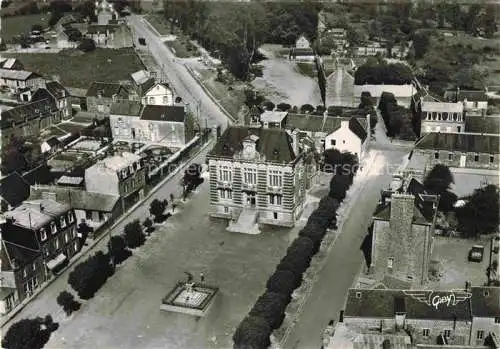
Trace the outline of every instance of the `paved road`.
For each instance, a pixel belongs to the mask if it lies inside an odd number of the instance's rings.
[[[326,95],[327,105],[342,106],[350,107],[355,106],[360,102],[354,100],[353,94],[354,78],[349,74],[344,66],[340,65],[337,70],[336,70],[331,74],[327,78]]]
[[[389,165],[393,166],[401,162],[403,157],[407,152],[406,148],[382,152],[375,149],[377,155],[372,166],[365,168],[369,173],[366,179],[361,183],[358,194],[351,198],[349,213],[345,219],[341,234],[337,239],[320,273],[316,283],[304,307],[298,322],[285,343],[284,349],[319,349],[321,345],[321,336],[329,320],[333,319],[337,322],[339,313],[344,305],[345,296],[352,285],[362,265],[363,257],[360,248],[361,244],[371,220],[371,216],[379,199],[380,190],[390,184],[391,174],[384,170]]]
[[[197,82],[190,74],[185,67],[182,59],[178,59],[164,43],[158,33],[153,31],[151,26],[140,16],[134,15],[128,17],[128,23],[132,30],[134,38],[134,43],[138,46],[138,37],[145,38],[147,47],[158,64],[160,68],[163,66],[168,79],[172,84],[176,92],[183,100],[189,104],[192,111],[196,111],[199,105],[201,124],[205,127],[205,119],[208,126],[219,125],[224,129],[230,121],[227,117],[207,94],[203,90]]]
[[[60,307],[56,304],[55,300],[59,292],[68,288],[67,280],[68,276],[74,268],[73,266],[65,271],[51,284],[44,290],[13,318],[2,326],[2,329],[7,329],[13,323],[25,318],[29,318],[51,314],[53,315],[61,312]],[[155,193],[125,219],[114,227],[111,233],[112,235],[121,234],[126,224],[135,219],[140,219],[142,222],[149,214],[149,204],[156,198],[163,199],[167,198],[169,200],[170,194],[174,194],[178,199],[181,194],[180,182],[184,173],[180,171],[168,181]],[[193,163],[204,163],[206,154],[211,148],[211,144],[190,161]],[[107,251],[107,245],[108,239],[104,238],[92,248],[90,254],[92,254],[100,250]]]

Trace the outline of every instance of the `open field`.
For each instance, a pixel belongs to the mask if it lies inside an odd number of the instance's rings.
[[[168,23],[165,17],[161,14],[150,14],[145,17],[150,24],[161,34],[159,35],[167,35],[171,33],[171,30],[170,23]]]
[[[8,17],[2,18],[2,24],[0,33],[3,40],[7,41],[11,39],[16,35],[27,34],[31,31],[32,25],[39,24],[45,27],[47,25],[50,15],[43,13],[42,14],[38,14],[19,16]]]
[[[57,54],[42,53],[38,54],[4,54],[5,56],[19,58],[27,70],[37,72],[44,75],[51,76],[58,75],[62,84],[69,87],[88,88],[91,83],[95,81],[108,82],[115,82],[121,80],[128,80],[131,73],[144,68],[141,61],[132,48],[116,49],[107,49],[99,48],[92,52],[84,54],[76,50],[64,50]]]

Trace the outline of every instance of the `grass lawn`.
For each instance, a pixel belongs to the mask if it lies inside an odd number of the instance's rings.
[[[94,52],[83,54],[79,51],[75,50],[65,50],[55,54],[42,53],[38,54],[3,54],[6,56],[19,58],[28,71],[34,71],[49,76],[55,75],[59,76],[63,85],[70,87],[82,88],[87,89],[91,83],[95,81],[106,82],[115,82],[121,80],[128,80],[130,74],[144,68],[139,58],[132,48],[116,49],[106,49],[98,48]]]
[[[182,58],[196,57],[200,55],[196,47],[192,45],[187,39],[177,37],[179,38],[173,41],[169,41],[165,42],[165,45],[169,47],[177,57]]]
[[[1,36],[3,40],[11,40],[14,36],[24,34],[28,34],[31,30],[32,25],[36,24],[40,24],[45,27],[48,23],[49,15],[47,14],[32,14],[34,15],[29,15],[8,17],[2,18]]]
[[[311,77],[311,78],[316,79],[317,77],[317,73],[315,63],[303,62],[296,62],[296,65],[300,74]],[[331,63],[327,65],[325,61],[325,74],[327,77],[332,73],[333,73],[334,69]]]
[[[150,14],[145,17],[145,18],[160,34],[161,35],[168,35],[171,33],[171,29],[170,24],[165,17],[161,14]]]

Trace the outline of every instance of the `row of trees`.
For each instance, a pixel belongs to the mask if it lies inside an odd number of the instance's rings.
[[[352,182],[358,165],[357,158],[349,153],[341,153],[335,150],[329,157],[332,167],[336,169],[330,185],[330,194],[320,200],[318,208],[311,214],[305,227],[299,232],[299,236],[290,244],[286,254],[277,266],[275,271],[267,281],[266,290],[258,299],[250,311],[248,316],[244,318],[237,328],[233,336],[234,349],[258,349],[267,348],[271,344],[270,337],[272,331],[280,327],[285,317],[286,308],[292,298],[293,293],[300,285],[313,257],[319,250],[323,239],[328,229],[336,229],[337,218],[336,213]]]
[[[55,323],[50,315],[48,315],[44,318],[39,317],[31,319],[24,319],[12,325],[2,339],[2,348],[9,349],[41,349],[48,341],[52,332],[54,332],[59,327],[58,323]]]
[[[165,1],[165,16],[170,23],[178,27],[185,33],[197,40],[214,55],[218,55],[231,73],[237,78],[245,80],[249,77],[250,67],[256,56],[258,47],[265,42],[285,44],[292,44],[300,34],[304,33],[311,38],[315,37],[317,22],[317,14],[322,5],[311,1],[307,1],[299,3],[267,2],[200,2],[192,0],[185,0],[181,1]]]
[[[410,110],[398,105],[395,96],[391,93],[387,92],[383,92],[380,98],[380,101],[378,106],[385,124],[387,131],[387,136],[392,138],[395,137],[405,140],[415,140],[416,138],[414,118]]]
[[[376,60],[368,60],[365,64],[359,67],[355,72],[354,77],[356,85],[371,84],[383,84],[402,85],[411,83],[413,78],[413,74],[408,66],[401,63],[393,63],[389,64],[384,62],[385,61],[380,62]]]

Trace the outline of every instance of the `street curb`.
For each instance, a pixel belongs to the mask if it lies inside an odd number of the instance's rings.
[[[199,78],[196,75],[193,71],[188,65],[184,63],[184,66],[188,72],[198,84],[202,89],[212,100],[226,115],[230,120],[230,121],[235,122],[238,120],[230,114],[219,102],[212,94]]]
[[[121,223],[133,212],[168,182],[182,169],[186,168],[190,162],[190,160],[198,155],[212,143],[212,140],[210,140],[206,143],[182,165],[178,167],[160,182],[140,201],[135,204],[129,209],[121,215],[119,219],[113,223],[112,227],[109,227],[107,232],[102,234],[91,242],[86,250],[78,254],[76,258],[72,258],[64,269],[61,270],[61,275],[84,257],[90,254],[97,244],[106,237],[111,237],[111,232],[115,227]],[[8,313],[7,318],[1,320],[0,325],[0,329],[3,327],[26,307],[30,302],[34,300],[49,286],[60,277],[56,276],[48,280],[34,293],[32,297],[28,298],[24,304],[22,303],[11,312]]]
[[[289,336],[297,324],[304,306],[309,299],[314,286],[318,282],[319,275],[326,265],[326,262],[337,239],[341,235],[345,219],[342,220],[336,230],[331,230],[328,238],[326,234],[321,244],[326,241],[327,246],[323,252],[325,253],[323,257],[316,259],[319,267],[316,273],[312,276],[311,281],[307,286],[307,288],[298,303],[298,307],[295,313],[290,318],[289,326],[287,327],[283,336],[275,345],[279,349],[283,348]],[[355,189],[355,191],[351,194],[349,199],[343,201],[337,210],[337,215],[340,208],[343,207],[342,212],[343,216],[352,209],[352,195],[358,195],[366,185],[366,184]],[[367,176],[368,171],[364,171],[358,178],[364,181],[366,174]],[[370,162],[371,165],[375,160],[378,154],[376,152]],[[363,164],[363,168],[369,168],[368,164]],[[354,186],[352,184],[348,190],[348,191]],[[314,264],[313,260],[310,264]]]

